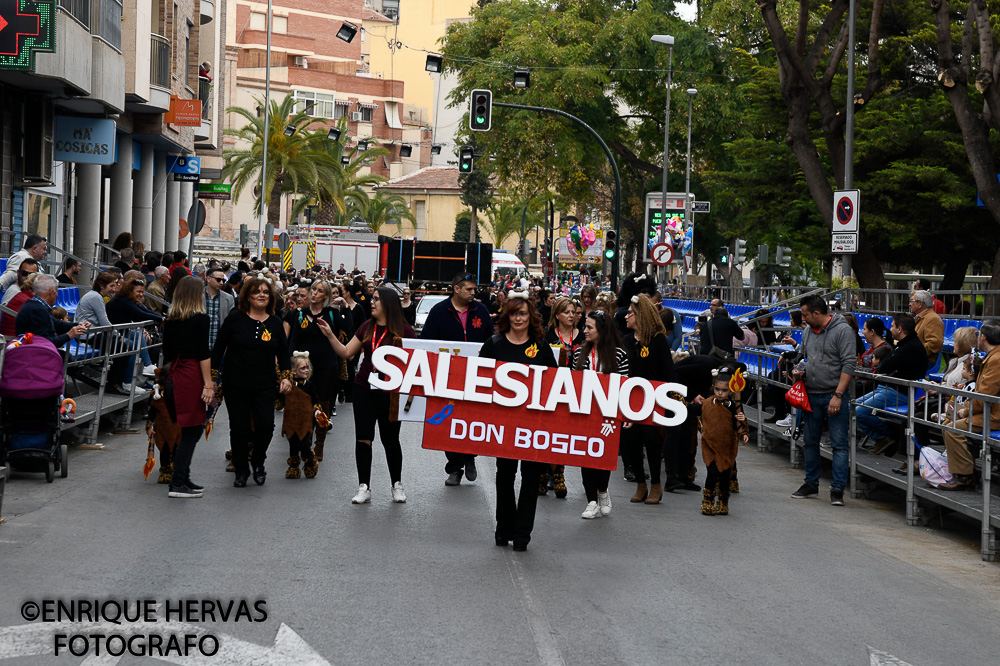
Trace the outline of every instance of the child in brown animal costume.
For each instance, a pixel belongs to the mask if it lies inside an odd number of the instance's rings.
[[[745,444],[749,438],[745,415],[729,388],[730,374],[717,374],[713,370],[713,395],[700,404],[700,428],[703,459],[707,467],[707,473],[701,508],[703,515],[728,515],[731,474],[734,469],[740,437]]]
[[[279,395],[277,409],[284,409],[281,434],[288,438],[290,450],[285,477],[289,479],[301,478],[300,464],[304,463],[302,470],[307,478],[314,478],[318,470],[318,462],[312,450],[312,434],[315,422],[325,420],[320,404],[319,395],[311,380],[313,369],[307,352],[294,352],[291,367],[293,378],[293,388],[287,395]]]
[[[165,379],[164,368],[157,368],[155,377],[156,381],[147,417],[146,428],[147,435],[154,429],[155,445],[159,451],[160,469],[157,484],[169,484],[172,478],[172,455],[181,438],[181,430],[171,417],[162,393]]]

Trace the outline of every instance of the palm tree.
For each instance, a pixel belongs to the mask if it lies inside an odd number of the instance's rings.
[[[512,236],[519,236],[521,225],[521,215],[523,207],[514,202],[501,202],[497,205],[493,206],[486,210],[486,221],[480,222],[480,226],[484,227],[487,235],[492,239],[495,248],[500,249],[505,241]]]
[[[223,150],[224,163],[223,176],[233,184],[233,197],[236,201],[245,188],[250,186],[255,198],[255,214],[259,215],[262,205],[267,206],[267,221],[277,228],[280,221],[280,202],[282,193],[295,192],[315,186],[318,181],[333,178],[331,165],[316,156],[317,132],[307,132],[307,126],[316,121],[303,110],[295,112],[295,99],[288,94],[282,101],[270,101],[270,127],[265,130],[264,120],[256,111],[236,106],[228,107],[226,112],[240,115],[248,122],[238,129],[226,128],[223,133],[242,142],[241,147]],[[259,188],[263,158],[263,142],[266,130],[268,139],[267,164],[263,193]],[[285,133],[288,126],[295,128],[290,136]],[[258,97],[258,103],[261,107],[265,103]]]
[[[345,216],[348,220],[358,217],[364,220],[374,233],[378,233],[381,227],[387,223],[398,224],[401,233],[404,218],[415,224],[416,219],[409,209],[406,201],[402,196],[381,191],[377,191],[374,197],[370,197],[364,190],[358,188],[345,192],[348,203]]]
[[[341,134],[337,142],[329,140],[327,127],[310,134],[312,157],[322,168],[320,179],[298,190],[299,197],[291,209],[291,216],[294,220],[310,206],[319,205],[318,224],[335,224],[337,215],[343,216],[347,210],[347,192],[360,188],[372,188],[387,181],[385,177],[375,174],[359,174],[361,169],[368,166],[375,158],[390,154],[385,148],[375,147],[362,152],[355,149],[348,150],[346,144],[347,137],[346,118],[342,117],[338,124]],[[345,165],[342,160],[346,155],[348,161]]]

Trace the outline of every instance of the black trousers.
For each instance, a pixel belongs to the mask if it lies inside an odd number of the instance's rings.
[[[273,387],[262,389],[249,389],[236,386],[224,385],[223,391],[230,422],[230,441],[232,452],[232,461],[237,474],[248,475],[248,445],[252,444],[253,450],[251,464],[255,467],[263,466],[274,429],[274,404],[278,390]]]
[[[530,540],[537,504],[539,480],[544,464],[531,461],[520,461],[521,479],[520,488],[515,499],[515,478],[518,468],[518,460],[496,458],[496,487],[497,499],[496,518],[497,524],[495,536],[501,539],[513,540],[515,544],[527,544]]]
[[[622,437],[625,453],[625,461],[634,474],[638,483],[647,480],[643,470],[643,452],[645,452],[650,472],[649,477],[650,482],[654,484],[660,484],[661,450],[662,446],[656,425],[634,424],[630,428],[623,430]]]
[[[462,471],[467,463],[475,460],[476,456],[472,454],[453,452],[445,452],[447,460],[445,468],[445,472],[449,474],[460,471]]]
[[[175,487],[186,485],[190,480],[190,467],[195,447],[204,430],[204,426],[190,426],[181,428],[181,438],[174,452],[173,463],[173,473],[171,485]]]
[[[611,474],[611,470],[606,470],[587,468],[581,468],[583,483],[587,498],[589,502],[594,502],[598,501],[598,491],[604,492],[608,489]]]
[[[372,459],[372,449],[377,425],[379,435],[384,449],[392,485],[401,480],[402,453],[399,435],[401,426],[400,421],[390,421],[390,403],[391,393],[372,389],[366,384],[362,385],[354,384],[353,409],[356,432],[356,461],[359,483],[370,486]]]
[[[289,445],[289,456],[304,456],[311,452],[312,440],[311,433],[302,439],[295,435],[291,435],[288,437]]]
[[[714,493],[716,492],[723,501],[728,501],[730,494],[730,482],[733,468],[719,471],[714,461],[708,466],[706,478],[705,488]]]
[[[686,481],[693,463],[693,455],[691,451],[691,427],[693,427],[693,416],[680,425],[667,427],[664,442],[664,459],[668,486],[673,481]]]

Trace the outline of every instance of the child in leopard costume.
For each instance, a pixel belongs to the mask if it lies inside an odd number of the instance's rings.
[[[306,478],[314,478],[318,470],[318,462],[312,450],[312,433],[315,424],[328,422],[321,409],[318,393],[311,381],[313,369],[307,352],[294,352],[291,365],[293,380],[293,389],[287,394],[279,396],[276,407],[284,410],[281,434],[288,438],[290,451],[285,478],[298,479],[304,471]]]
[[[746,443],[749,439],[746,417],[729,388],[730,375],[713,372],[713,395],[702,402],[700,406],[701,417],[699,424],[702,435],[701,439],[703,459],[707,467],[707,473],[701,508],[703,515],[728,515],[728,505],[731,489],[731,475],[734,471],[739,441]]]

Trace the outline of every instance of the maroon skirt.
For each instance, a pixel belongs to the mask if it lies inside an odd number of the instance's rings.
[[[174,363],[171,371],[174,387],[174,401],[177,419],[177,425],[181,427],[204,426],[207,420],[206,406],[201,399],[204,386],[200,363],[193,359],[178,358]]]

